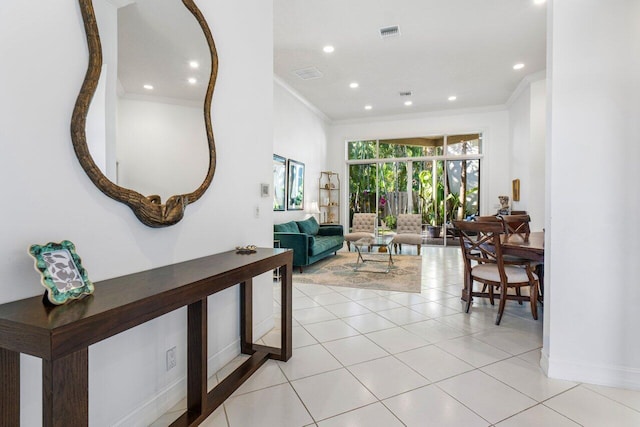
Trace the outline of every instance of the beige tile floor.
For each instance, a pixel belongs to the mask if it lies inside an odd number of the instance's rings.
[[[472,426],[640,426],[640,392],[549,379],[539,369],[542,340],[542,320],[533,321],[528,306],[509,301],[500,327],[494,325],[496,309],[484,301],[477,301],[470,314],[463,313],[459,297],[462,280],[460,253],[456,248],[423,247],[422,293],[414,294],[293,283],[293,356],[287,363],[269,361],[202,424],[209,427],[276,427],[317,426],[321,427]],[[271,345],[279,345],[279,331],[274,329],[258,341]],[[220,380],[242,361],[240,356],[217,374],[213,382]],[[274,313],[279,311],[279,286],[274,284]],[[160,419],[155,425],[164,425]]]

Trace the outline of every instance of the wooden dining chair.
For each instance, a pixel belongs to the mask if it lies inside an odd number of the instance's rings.
[[[506,300],[529,301],[533,318],[537,320],[538,277],[528,263],[520,264],[504,260],[500,238],[504,231],[504,226],[502,222],[494,221],[453,221],[454,225],[459,233],[460,245],[463,255],[465,270],[465,282],[466,312],[469,312],[473,297],[481,297],[488,298],[493,305],[494,298],[499,298],[499,306],[496,321],[496,326],[500,324],[504,311]],[[481,291],[474,291],[473,287],[475,281],[487,286]],[[521,295],[519,288],[529,287],[529,295]],[[516,294],[508,293],[508,289],[514,289]]]
[[[479,222],[502,222],[502,220],[499,216],[495,215],[491,215],[483,216],[478,215],[478,216],[473,217],[473,220]]]
[[[515,215],[504,215],[500,216],[505,226],[505,230],[507,234],[507,238],[509,238],[513,235],[516,235],[523,239],[524,242],[528,242],[530,234],[530,216],[526,214],[520,215]]]

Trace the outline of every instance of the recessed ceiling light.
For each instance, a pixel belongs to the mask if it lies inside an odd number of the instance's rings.
[[[189,64],[190,67],[194,69],[200,68],[199,67],[199,63],[196,61],[190,61]]]
[[[515,70],[519,70],[523,68],[524,68],[525,65],[522,63],[518,63],[513,66],[514,71]]]
[[[453,96],[449,96],[448,99],[450,101],[454,101],[458,98],[457,97],[452,95]]]
[[[533,0],[534,4],[538,5],[542,5],[543,4],[547,1],[545,0]]]
[[[154,88],[153,86],[149,84],[145,84],[143,87],[144,89],[149,90],[153,90]]]
[[[192,77],[190,78],[188,78],[188,82],[193,85],[194,83],[195,85],[197,83],[197,79]]]
[[[334,52],[335,49],[334,48],[332,45],[328,45],[323,47],[323,51],[326,53],[330,53]]]
[[[350,83],[349,87],[353,89],[360,87],[358,86],[360,85],[356,82],[351,82],[353,83]]]
[[[406,101],[404,103],[405,106],[410,106],[414,103],[410,100]]]
[[[365,105],[365,110],[371,110],[372,108],[372,106],[370,105]]]

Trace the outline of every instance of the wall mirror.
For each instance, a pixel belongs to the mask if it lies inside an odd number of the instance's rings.
[[[72,140],[76,154],[84,170],[96,186],[108,196],[128,205],[143,224],[153,227],[162,227],[175,224],[182,219],[187,205],[198,200],[210,185],[215,171],[216,155],[210,116],[211,101],[217,73],[217,53],[209,27],[193,0],[78,0],[83,17],[89,53],[89,64],[83,85],[77,99],[71,123]]]

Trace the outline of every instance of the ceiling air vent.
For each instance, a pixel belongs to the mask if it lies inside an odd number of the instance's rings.
[[[302,69],[296,70],[293,73],[299,77],[300,79],[305,80],[315,79],[323,77],[323,74],[315,67],[310,67]]]
[[[386,38],[395,37],[400,35],[399,27],[400,26],[396,25],[394,26],[384,27],[379,30],[381,38],[385,39]]]
[[[399,94],[402,97],[407,97],[412,95],[412,91],[400,91]]]

